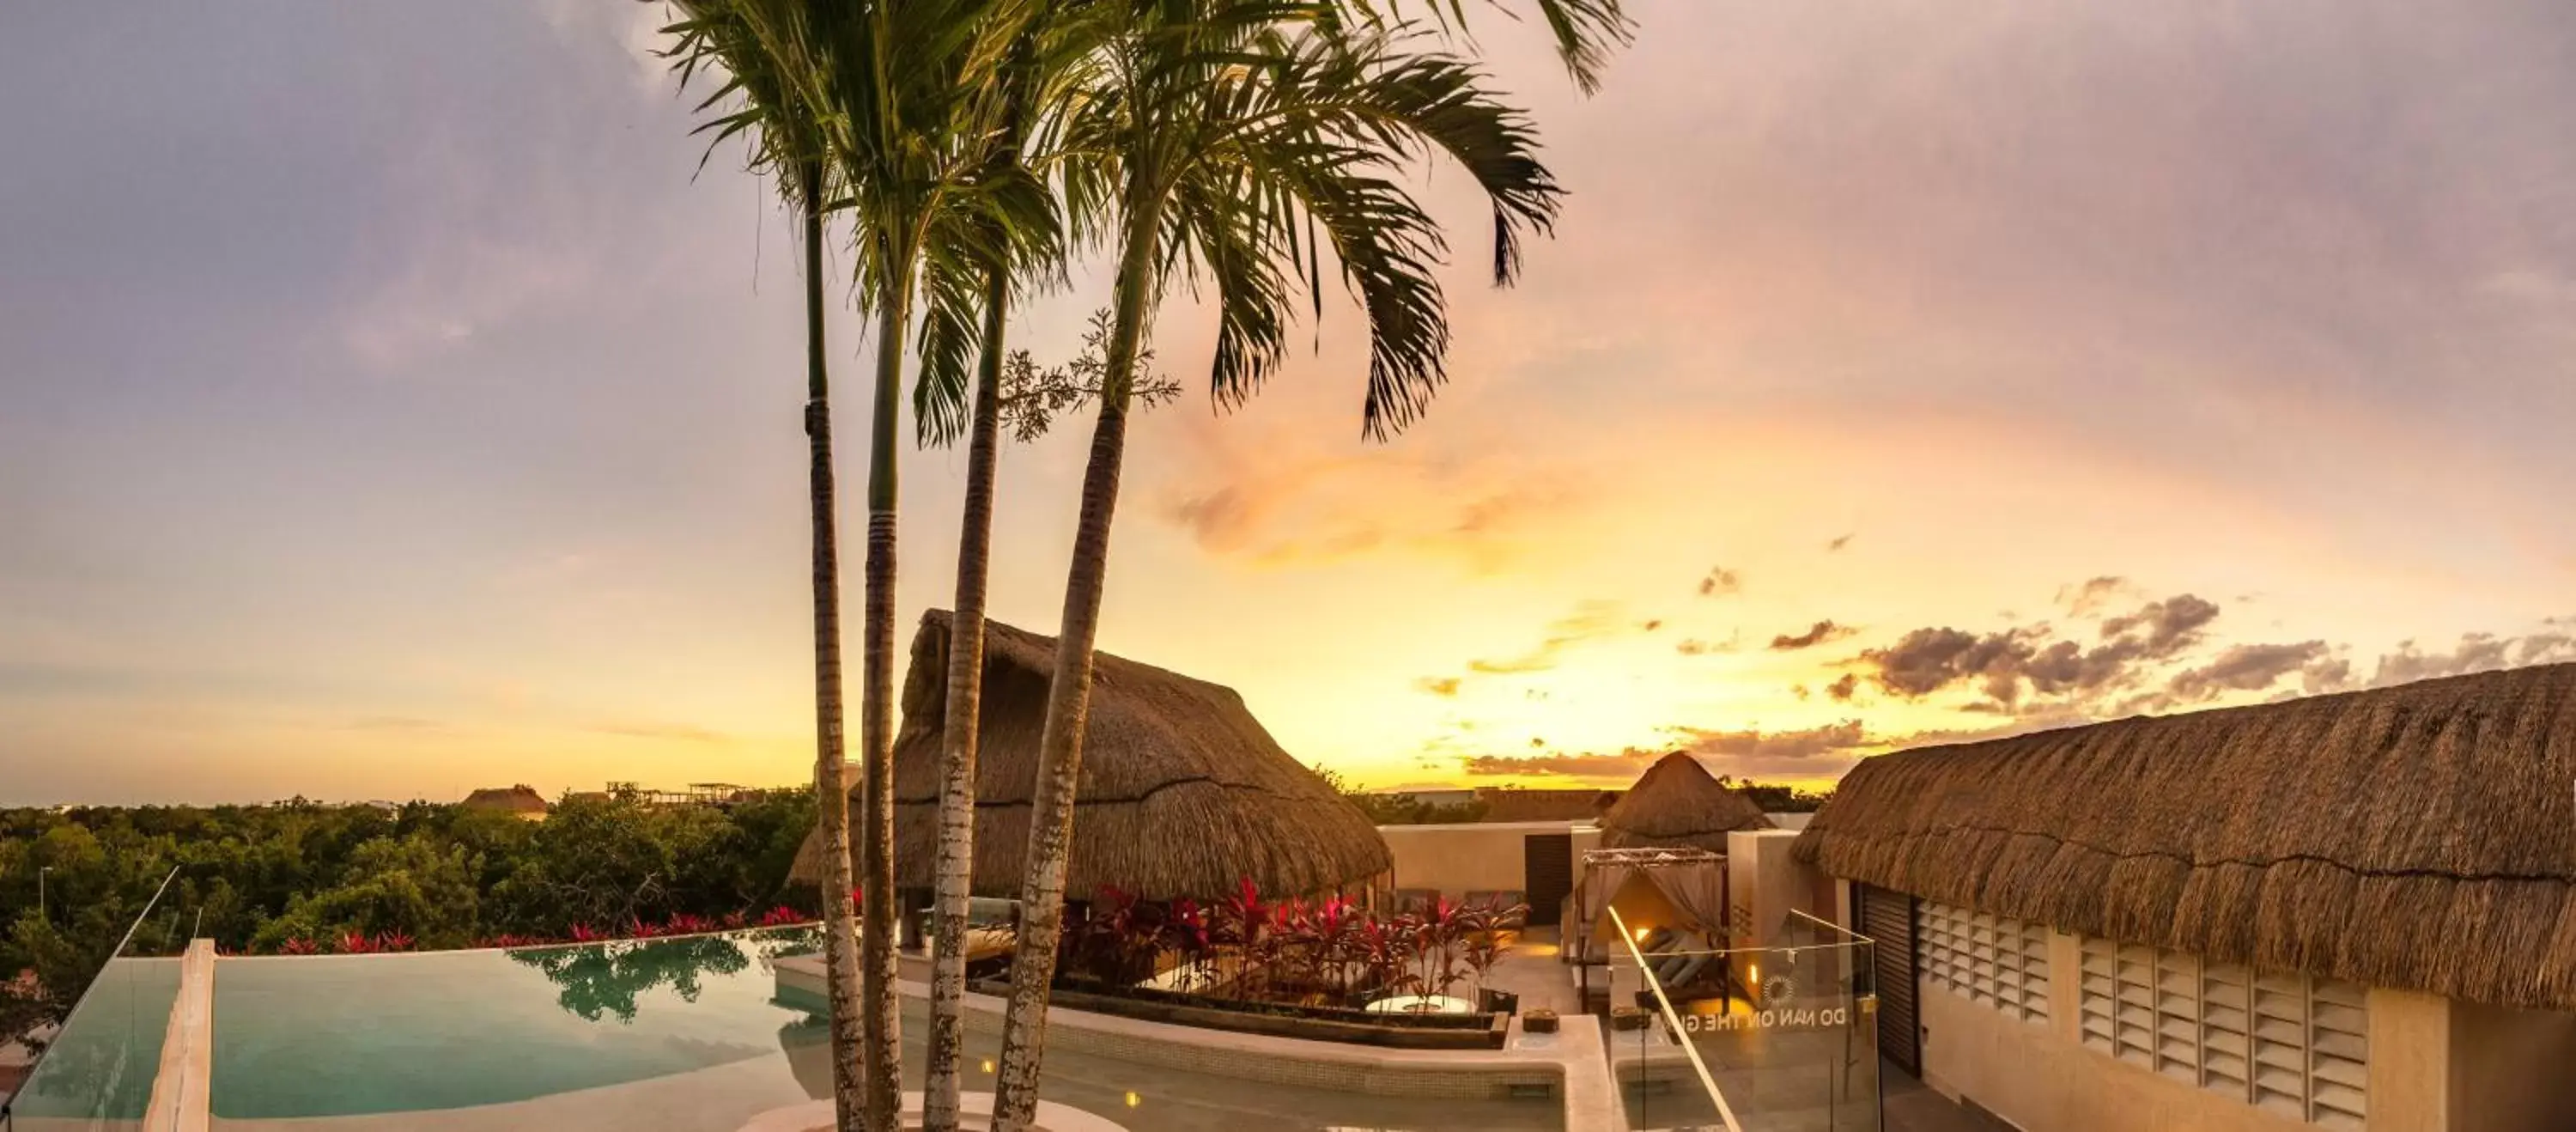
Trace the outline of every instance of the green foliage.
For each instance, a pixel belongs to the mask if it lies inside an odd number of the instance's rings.
[[[1464,824],[1482,821],[1488,813],[1489,805],[1481,800],[1458,804],[1438,804],[1407,797],[1372,793],[1355,788],[1339,773],[1318,764],[1310,768],[1329,786],[1363,811],[1374,825],[1447,824]]]
[[[1468,824],[1484,820],[1489,809],[1488,803],[1480,800],[1457,804],[1439,804],[1403,796],[1363,794],[1353,797],[1375,825],[1445,824]]]
[[[811,790],[788,790],[719,807],[656,805],[630,795],[565,799],[544,823],[459,806],[415,802],[395,810],[294,801],[262,806],[0,810],[0,997],[0,1042],[64,1016],[131,927],[129,954],[174,954],[192,938],[208,938],[227,951],[332,950],[343,936],[392,939],[420,948],[462,947],[499,937],[562,938],[579,925],[613,935],[640,921],[758,915],[782,905],[809,910],[814,895],[790,888],[786,874],[815,814]],[[147,917],[144,908],[174,867],[178,874]]]
[[[1832,795],[1832,791],[1809,792],[1786,785],[1769,785],[1721,778],[1720,782],[1740,791],[1766,813],[1791,813],[1816,812]]]
[[[289,939],[330,939],[350,934],[407,936],[428,947],[460,947],[469,942],[480,919],[477,883],[482,863],[463,846],[451,844],[423,829],[402,837],[378,837],[359,844],[336,886],[318,893],[292,895],[283,913],[263,924],[251,940],[255,950],[273,950]]]

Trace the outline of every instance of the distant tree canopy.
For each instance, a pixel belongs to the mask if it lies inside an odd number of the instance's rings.
[[[1483,819],[1489,809],[1483,801],[1473,801],[1462,804],[1435,804],[1408,797],[1367,792],[1353,787],[1345,777],[1333,770],[1317,764],[1309,767],[1328,785],[1363,811],[1374,825],[1435,824],[1473,823]]]
[[[1743,793],[1766,813],[1807,813],[1817,811],[1832,795],[1832,791],[1811,792],[1784,785],[1766,785],[1722,775],[1718,780],[1720,784]]]
[[[655,805],[630,792],[564,798],[543,823],[450,804],[413,803],[394,810],[293,801],[265,806],[100,808],[0,810],[0,1043],[62,1018],[133,926],[132,954],[170,954],[193,938],[209,938],[225,950],[265,952],[349,936],[398,937],[422,948],[462,947],[499,938],[561,938],[583,928],[613,933],[629,924],[813,906],[813,892],[789,886],[787,871],[814,818],[811,790],[785,791],[724,806]],[[141,924],[135,921],[174,866],[169,890]]]
[[[1317,764],[1310,768],[1330,786],[1354,803],[1377,825],[1474,823],[1485,819],[1490,807],[1482,800],[1443,805],[1401,795],[1373,793],[1354,788],[1342,774]],[[1766,813],[1804,813],[1817,811],[1831,796],[1831,791],[1812,792],[1785,785],[1762,784],[1722,775],[1717,780],[1722,786],[1741,791]]]

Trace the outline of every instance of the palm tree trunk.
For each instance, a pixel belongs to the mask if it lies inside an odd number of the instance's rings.
[[[967,932],[974,851],[974,810],[985,614],[989,569],[1000,391],[1011,277],[997,268],[988,280],[983,340],[970,436],[968,475],[959,545],[957,586],[950,631],[936,884],[937,898],[924,1113],[924,1132],[957,1132],[959,1118]]]
[[[827,993],[830,1005],[829,1035],[837,1125],[844,1132],[859,1132],[862,1100],[856,1072],[860,1058],[858,959],[852,940],[850,837],[847,809],[837,550],[836,502],[824,330],[823,229],[819,164],[808,162],[799,165],[804,225],[808,332],[809,396],[804,415],[809,449],[817,729],[816,796],[824,863],[822,905],[826,926]]]
[[[863,983],[866,1125],[871,1132],[896,1128],[901,1084],[900,1006],[896,984],[896,898],[893,865],[893,689],[897,514],[897,431],[903,342],[908,321],[908,288],[899,283],[889,287],[881,309],[868,486],[869,519],[865,582],[863,693],[864,800],[860,851],[863,897],[859,945]],[[911,260],[888,257],[891,263],[908,264]]]
[[[1142,204],[1148,198],[1131,182],[1126,226],[1098,418],[1086,474],[1042,736],[1017,941],[992,1123],[993,1132],[1024,1132],[1034,1118],[1044,1051],[1046,1011],[1062,926],[1075,794],[1086,728],[1094,646],[1104,591],[1109,538],[1119,485],[1134,364],[1144,321],[1153,302],[1153,262],[1157,254],[1155,210]]]

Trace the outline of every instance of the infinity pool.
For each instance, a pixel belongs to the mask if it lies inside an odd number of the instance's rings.
[[[815,946],[811,928],[591,946],[379,956],[226,959],[217,965],[211,1106],[217,1127],[232,1132],[444,1132],[451,1129],[733,1132],[758,1112],[831,1096],[825,1026],[802,1008],[776,1000],[770,960]],[[1345,1129],[1487,1129],[1532,1132],[1562,1128],[1554,1099],[1461,1101],[1392,1099],[1219,1078],[1086,1056],[1065,1042],[1051,1043],[1043,1097],[1108,1117],[1136,1132],[1318,1132]],[[970,1090],[988,1083],[995,1042],[969,1040]],[[907,1047],[907,1083],[918,1083],[923,1055],[917,1039]]]

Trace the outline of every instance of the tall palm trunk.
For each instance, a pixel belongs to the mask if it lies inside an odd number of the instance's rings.
[[[962,1003],[966,979],[966,941],[974,855],[974,803],[994,488],[997,465],[1000,382],[1005,355],[1004,335],[1011,288],[1008,272],[996,268],[987,283],[983,342],[971,425],[967,484],[959,545],[957,586],[950,628],[936,881],[937,885],[924,1132],[954,1132],[958,1128],[963,1032]]]
[[[817,728],[816,795],[824,862],[823,907],[827,938],[825,950],[830,1039],[837,1124],[845,1132],[859,1129],[863,1103],[855,1071],[860,1061],[858,957],[851,938],[852,888],[844,735],[835,483],[825,348],[821,168],[806,161],[797,168],[804,225],[809,377],[804,419],[809,448]]]
[[[901,272],[911,259],[889,256],[895,274],[882,303],[868,483],[869,518],[866,571],[862,712],[864,797],[860,859],[863,893],[859,946],[863,983],[866,1126],[871,1132],[896,1128],[901,1082],[900,1007],[896,985],[896,898],[893,865],[893,688],[897,513],[897,432],[902,355],[910,294]]]
[[[1109,538],[1118,493],[1135,359],[1154,296],[1153,277],[1158,217],[1141,173],[1131,173],[1125,231],[1097,423],[1086,473],[1042,735],[1017,942],[992,1124],[993,1132],[1025,1132],[1034,1117],[1044,1050],[1046,1011],[1062,926],[1076,785],[1082,757],[1099,614],[1104,592]]]

